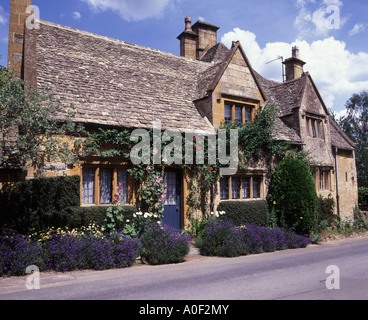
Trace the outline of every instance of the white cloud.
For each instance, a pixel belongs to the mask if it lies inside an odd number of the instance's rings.
[[[240,41],[251,63],[253,68],[267,78],[281,81],[282,77],[281,61],[265,64],[281,55],[285,59],[291,57],[291,50],[294,45],[298,46],[300,50],[300,57],[307,63],[304,70],[309,72],[315,81],[322,96],[328,108],[337,110],[341,110],[353,93],[357,93],[368,88],[368,53],[364,52],[352,53],[347,50],[345,42],[337,40],[332,36],[323,40],[309,42],[305,40],[297,40],[292,43],[280,42],[267,43],[264,48],[261,48],[257,41],[255,34],[251,32],[236,28],[232,31],[227,33],[222,37],[221,41],[230,48],[232,41]]]
[[[76,12],[73,12],[72,16],[73,20],[77,20],[77,21],[81,19],[81,16],[80,12],[74,11]]]
[[[351,31],[350,29],[349,35],[352,36],[356,35],[357,34],[366,30],[367,26],[367,24],[358,23],[356,24],[355,25]]]
[[[8,20],[8,14],[7,14],[2,6],[0,6],[0,24],[6,24]]]
[[[85,2],[96,12],[102,11],[111,10],[119,14],[124,20],[129,21],[133,20],[134,21],[144,20],[145,19],[155,17],[161,17],[166,6],[174,0],[79,0]]]

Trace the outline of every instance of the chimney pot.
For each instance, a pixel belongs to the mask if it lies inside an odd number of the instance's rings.
[[[185,20],[185,30],[188,31],[192,31],[191,24],[191,17],[186,17]]]
[[[295,45],[292,49],[292,57],[299,58],[299,48],[296,46]]]

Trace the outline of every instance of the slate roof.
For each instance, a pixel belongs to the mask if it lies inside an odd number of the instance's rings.
[[[257,78],[267,96],[268,100],[274,100],[280,108],[280,119],[276,123],[274,129],[274,135],[276,139],[297,143],[301,143],[301,139],[297,132],[286,125],[286,123],[282,121],[282,118],[293,113],[293,109],[300,108],[304,98],[308,105],[308,109],[312,112],[318,112],[313,109],[317,104],[315,100],[317,95],[311,94],[311,91],[316,92],[328,116],[331,133],[332,146],[335,147],[346,150],[355,150],[355,143],[343,132],[331,117],[318,92],[313,81],[308,72],[300,78],[282,83],[267,79],[255,72]]]
[[[195,61],[157,50],[101,36],[40,20],[41,27],[36,34],[37,87],[41,90],[48,88],[67,105],[71,103],[77,108],[76,121],[93,124],[132,128],[152,128],[153,121],[161,121],[162,129],[170,129],[182,132],[191,131],[206,134],[212,134],[216,131],[207,118],[202,117],[194,102],[207,96],[221,77],[235,51],[239,48],[242,50],[240,43],[234,43],[230,50],[220,42],[207,51],[201,61]],[[300,144],[301,139],[297,132],[286,124],[281,118],[292,113],[294,109],[300,107],[308,84],[307,76],[283,83],[264,78],[251,68],[253,74],[260,90],[266,99],[275,101],[280,107],[280,118],[275,122],[274,137],[279,140]],[[331,124],[333,145],[337,147],[352,150],[355,146],[336,124]]]
[[[72,103],[77,109],[76,121],[85,123],[136,128],[152,128],[152,122],[161,120],[162,128],[183,131],[201,131],[205,133],[213,133],[214,129],[210,122],[201,116],[193,103],[198,97],[198,83],[201,73],[212,67],[210,63],[189,60],[178,56],[157,50],[140,46],[43,21],[40,22],[40,29],[37,33],[37,87],[41,90],[48,88],[57,96],[62,97],[62,101],[67,104]]]

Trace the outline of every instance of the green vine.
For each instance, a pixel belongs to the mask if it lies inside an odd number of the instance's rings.
[[[274,125],[278,115],[278,108],[273,104],[268,104],[263,108],[258,110],[253,121],[242,124],[235,123],[222,124],[219,128],[227,130],[227,137],[226,148],[230,151],[230,129],[237,129],[239,141],[239,168],[245,171],[260,162],[268,166],[268,176],[271,177],[275,164],[280,160],[291,157],[301,159],[306,163],[310,164],[309,154],[303,151],[291,149],[288,143],[277,141],[273,136]],[[204,158],[204,164],[186,164],[185,155],[181,155],[180,162],[183,164],[175,164],[180,168],[186,169],[191,172],[188,187],[188,195],[186,201],[188,208],[188,216],[190,221],[194,221],[196,212],[200,211],[204,217],[208,217],[214,206],[210,201],[211,191],[213,198],[216,194],[216,183],[219,179],[221,166],[217,158],[216,164],[209,164],[209,155],[218,150],[218,145],[211,144],[208,137],[204,137],[203,144],[197,143],[200,139],[195,136],[190,138],[193,145],[193,159],[196,159],[197,152],[203,152]],[[158,151],[157,147],[164,151],[165,146],[175,143],[175,139],[166,139],[163,132],[160,139],[165,142],[160,146],[154,146],[153,130],[149,130],[150,140],[150,165],[144,164],[131,166],[129,172],[136,183],[136,205],[138,210],[162,215],[164,207],[166,187],[164,181],[165,161],[166,156],[174,156],[173,152],[168,155],[162,155],[162,165],[153,165],[155,157]],[[100,129],[97,133],[90,133],[84,145],[86,155],[95,155],[105,158],[121,157],[129,161],[130,150],[135,146],[130,139],[131,130]],[[180,149],[185,150],[186,146],[186,137],[182,136]]]

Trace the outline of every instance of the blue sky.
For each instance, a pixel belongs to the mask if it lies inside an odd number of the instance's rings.
[[[229,46],[233,40],[240,40],[245,51],[253,67],[265,77],[281,81],[281,61],[265,64],[279,56],[290,57],[292,45],[299,45],[301,58],[307,62],[305,70],[310,72],[318,87],[328,107],[340,112],[344,109],[344,104],[353,93],[368,89],[368,0],[248,0],[244,1],[236,0],[94,0],[33,0],[33,4],[39,7],[41,19],[133,43],[154,48],[179,55],[179,42],[176,38],[184,29],[184,18],[191,15],[193,23],[200,19],[219,26],[218,40]],[[9,0],[0,0],[0,65],[6,65],[9,15]]]

